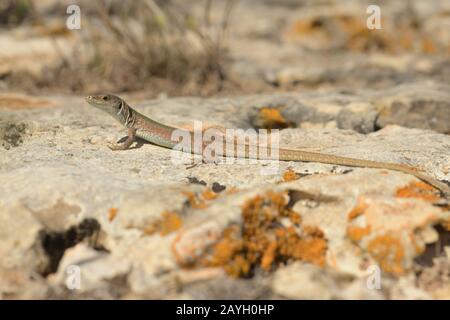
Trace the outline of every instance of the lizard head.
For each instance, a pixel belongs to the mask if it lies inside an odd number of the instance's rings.
[[[119,97],[111,94],[104,94],[102,95],[97,95],[87,96],[85,99],[89,104],[108,113],[121,122],[124,121],[123,110],[126,106],[125,102]]]
[[[110,94],[106,94],[102,95],[96,95],[88,96],[85,98],[88,103],[95,107],[110,113],[112,112],[117,113],[121,107],[122,103],[122,99],[114,95]]]

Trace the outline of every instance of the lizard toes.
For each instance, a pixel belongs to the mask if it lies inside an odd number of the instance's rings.
[[[108,143],[107,145],[109,149],[110,149],[114,151],[123,149],[122,146],[121,146],[117,144],[112,143]]]

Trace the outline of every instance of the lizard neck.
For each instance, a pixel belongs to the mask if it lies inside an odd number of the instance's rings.
[[[119,120],[125,127],[130,128],[136,129],[136,136],[154,144],[168,148],[175,148],[176,143],[172,141],[172,133],[176,128],[163,124],[152,119],[140,113],[132,108],[128,106],[127,116],[121,121]]]

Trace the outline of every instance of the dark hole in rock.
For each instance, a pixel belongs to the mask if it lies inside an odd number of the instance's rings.
[[[431,267],[433,264],[433,259],[441,256],[445,255],[444,247],[450,245],[450,232],[443,227],[439,225],[435,227],[435,228],[439,235],[439,238],[437,242],[426,245],[425,252],[415,259],[416,263],[423,267]]]
[[[318,203],[328,203],[337,201],[339,200],[335,197],[329,196],[321,194],[315,194],[304,191],[296,190],[290,189],[292,190],[288,190],[289,201],[287,205],[287,208],[292,208],[295,204],[297,202],[302,200],[313,201],[317,202]]]
[[[379,120],[380,114],[378,113],[375,118],[373,132],[376,132],[382,129],[384,127],[380,125]]]
[[[195,177],[187,177],[187,178],[189,182],[189,183],[193,184],[197,184],[206,186],[207,184],[206,182]]]
[[[41,272],[43,276],[46,276],[57,271],[59,263],[66,249],[74,246],[85,239],[97,235],[101,228],[99,223],[96,219],[88,218],[81,221],[77,226],[73,226],[66,230],[59,232],[53,231],[47,232],[44,230],[40,233],[42,247],[47,255],[49,260],[48,263]],[[97,245],[95,242],[91,245],[96,249],[101,250],[106,250],[102,247]]]
[[[222,185],[217,182],[214,182],[212,185],[212,189],[215,193],[219,193],[226,189],[226,186]]]

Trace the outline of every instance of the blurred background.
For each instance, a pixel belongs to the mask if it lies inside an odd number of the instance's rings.
[[[405,83],[420,81],[434,81],[447,84],[450,79],[450,1],[444,0],[425,1],[419,0],[380,1],[348,0],[178,0],[144,0],[132,1],[110,0],[38,0],[0,0],[0,92],[23,92],[31,94],[64,93],[79,95],[100,92],[128,93],[146,97],[192,95],[204,96],[245,94],[278,91],[336,90],[348,93],[361,88],[382,89]],[[367,21],[371,14],[367,12],[368,5],[380,6],[381,29],[367,29]],[[71,30],[67,26],[68,19],[74,16],[66,10],[73,3],[80,8],[80,28]]]

